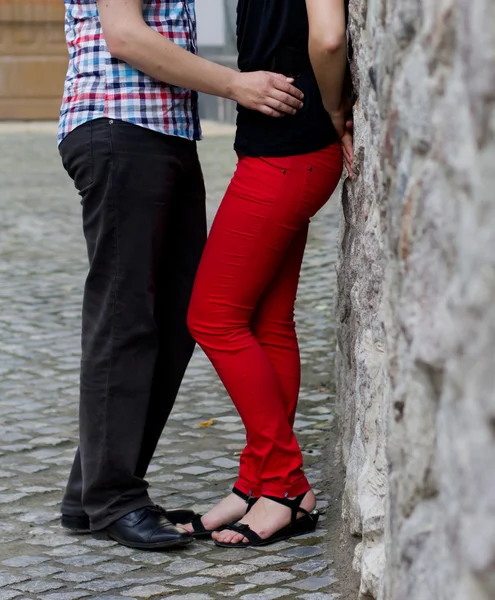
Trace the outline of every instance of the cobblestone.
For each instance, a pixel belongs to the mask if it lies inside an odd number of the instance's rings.
[[[242,596],[242,600],[275,600],[279,598],[286,597],[292,594],[291,590],[287,589],[269,588],[260,592],[247,594]]]
[[[295,578],[294,575],[287,572],[280,571],[263,571],[251,576],[246,577],[246,581],[259,585],[271,585],[290,580]]]
[[[58,525],[58,506],[77,444],[77,419],[80,303],[87,260],[81,232],[79,200],[59,162],[51,129],[7,129],[0,138],[0,202],[2,217],[0,228],[0,393],[2,400],[0,419],[0,600],[78,600],[89,596],[93,600],[139,599],[210,600],[238,597],[248,600],[270,600],[278,598],[301,598],[305,600],[332,600],[331,561],[324,555],[325,537],[331,524],[322,516],[316,533],[264,548],[230,551],[217,548],[209,541],[199,541],[185,549],[168,553],[144,553],[86,536],[69,536]],[[189,506],[203,512],[232,486],[244,437],[241,422],[206,357],[197,350],[149,473],[152,497],[165,507]],[[297,310],[304,373],[297,429],[310,481],[323,490],[324,443],[335,412],[329,389],[332,327],[331,318],[338,211],[332,202],[315,218],[305,259]],[[209,197],[208,212],[212,218],[235,166],[230,138],[224,136],[207,138],[200,147]],[[317,488],[319,506],[324,509],[332,500]],[[210,427],[198,428],[198,424],[215,419]]]
[[[132,588],[127,592],[131,597],[140,598],[145,598],[145,599],[167,593],[167,588],[163,586],[159,585],[147,585],[149,586],[144,586]]]
[[[293,587],[304,590],[313,591],[319,590],[328,587],[334,580],[330,577],[311,577],[293,584]]]
[[[220,566],[215,568],[209,569],[203,572],[206,576],[224,578],[231,577],[237,575],[244,575],[256,571],[256,567],[251,565],[241,564],[236,564],[234,565]]]
[[[225,591],[218,591],[217,593],[221,595],[221,596],[225,596],[229,598],[235,598],[240,594],[245,591],[257,587],[253,584],[245,584],[233,585],[231,584],[230,588]]]
[[[11,589],[13,590],[0,590],[0,600],[10,600],[14,598],[18,597],[22,595],[21,592]]]
[[[14,558],[3,561],[2,564],[3,565],[11,567],[27,567],[35,565],[39,565],[39,564],[47,561],[47,558],[28,556],[19,556]]]

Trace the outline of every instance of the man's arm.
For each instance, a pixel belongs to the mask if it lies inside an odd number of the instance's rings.
[[[309,52],[311,61],[321,92],[325,108],[330,115],[340,137],[344,136],[345,126],[345,118],[342,103],[342,98],[347,61],[346,29],[344,0],[306,0],[309,22]]]
[[[145,23],[142,12],[142,0],[98,0],[98,8],[105,41],[112,56],[125,62],[158,80],[173,85],[231,99],[250,109],[256,110],[267,115],[280,117],[286,114],[294,114],[302,105],[303,94],[284,76],[265,72],[241,73],[206,60],[187,51],[154,30]]]

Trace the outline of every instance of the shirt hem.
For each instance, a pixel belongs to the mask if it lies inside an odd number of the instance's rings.
[[[129,118],[118,117],[106,114],[96,114],[93,116],[89,117],[69,128],[63,126],[64,121],[62,118],[59,122],[58,147],[66,137],[73,131],[79,127],[91,121],[103,118],[120,121],[141,127],[148,130],[165,135],[193,141],[201,141],[203,138],[202,132],[200,126],[198,131],[194,131],[189,134],[177,131],[178,130],[169,130],[148,124],[139,122]]]

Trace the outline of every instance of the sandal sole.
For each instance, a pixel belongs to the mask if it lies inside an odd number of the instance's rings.
[[[193,532],[191,535],[196,539],[210,539],[213,532],[214,531],[205,531],[207,532],[195,533]]]
[[[271,545],[291,538],[298,537],[314,532],[316,529],[320,514],[318,510],[311,513],[312,517],[312,522],[310,527],[307,527],[300,531],[296,530],[292,532],[282,533],[286,528],[281,529],[279,534],[275,533],[274,535],[259,543],[251,543],[253,542],[245,543],[231,544],[214,541],[216,546],[224,548],[240,548],[259,547]],[[302,518],[297,522],[305,521],[307,518]]]

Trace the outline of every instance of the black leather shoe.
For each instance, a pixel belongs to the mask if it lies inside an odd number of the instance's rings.
[[[72,533],[81,535],[91,533],[90,526],[90,521],[88,515],[78,516],[74,516],[62,514],[61,519],[61,525]],[[166,517],[173,525],[189,523],[200,516],[195,511],[188,509],[174,509],[168,510],[162,509]]]
[[[106,534],[109,538],[125,546],[140,549],[164,549],[184,546],[194,541],[193,536],[184,530],[173,525],[166,516],[167,512],[159,506],[150,506],[128,513],[98,533]]]

